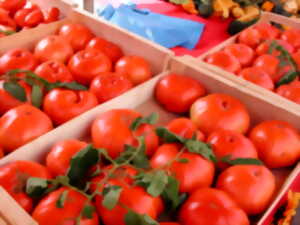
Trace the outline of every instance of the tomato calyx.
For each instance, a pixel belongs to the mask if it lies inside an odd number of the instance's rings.
[[[0,33],[5,34],[3,35],[8,36],[16,33],[16,31],[8,30],[0,30]]]
[[[40,108],[41,106],[44,94],[43,90],[50,91],[55,88],[64,88],[72,90],[86,90],[88,88],[76,82],[57,82],[51,83],[41,77],[40,77],[31,71],[27,70],[14,69],[9,71],[5,73],[3,77],[5,81],[3,85],[4,90],[10,94],[14,97],[22,102],[26,102],[27,99],[25,89],[17,81],[23,81],[32,87],[31,98],[32,103],[35,107]]]

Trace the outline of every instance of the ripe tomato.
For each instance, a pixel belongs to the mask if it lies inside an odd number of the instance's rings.
[[[1,73],[5,73],[11,70],[16,69],[28,70],[32,70],[36,67],[37,63],[37,61],[33,54],[29,51],[24,49],[18,49],[20,48],[17,49],[9,50],[0,57],[0,71]]]
[[[158,138],[154,131],[153,126],[146,124],[141,125],[137,130],[133,132],[130,128],[131,125],[134,120],[141,116],[141,114],[135,111],[127,109],[114,109],[101,114],[92,124],[91,133],[93,144],[98,148],[105,148],[108,152],[111,157],[114,158],[118,157],[124,150],[124,146],[127,145],[137,146],[137,141],[136,136],[144,135],[145,139],[146,149],[146,154],[149,155],[153,154],[158,145]]]
[[[268,73],[263,70],[262,68],[258,67],[247,67],[249,68],[245,68],[237,75],[239,76],[246,80],[247,80],[264,88],[272,91],[274,89],[274,85],[273,81]]]
[[[219,129],[222,129],[234,131],[241,133],[246,133],[249,127],[250,119],[249,113],[244,105],[237,99],[231,96],[224,94],[211,94],[205,97],[200,98],[192,105],[190,113],[191,119],[195,124],[198,128],[206,134],[209,134]]]
[[[292,56],[294,60],[298,66],[298,69],[300,69],[300,51],[297,51],[297,52],[292,55]]]
[[[289,84],[283,85],[277,88],[276,93],[286,98],[299,104],[300,104],[300,82],[298,81],[296,81]]]
[[[1,8],[0,9],[0,25],[12,28],[12,30],[16,30],[17,26],[15,21],[10,17],[8,12],[5,10]],[[1,5],[1,1],[0,3]]]
[[[102,204],[102,196],[98,195],[96,197],[96,205],[97,211],[101,219],[105,225],[125,225],[125,216],[128,211],[128,208],[132,210],[137,213],[144,215],[145,214],[149,216],[154,219],[156,219],[163,206],[162,200],[158,197],[153,197],[150,195],[141,187],[133,186],[135,187],[129,187],[124,185],[120,195],[119,202],[112,210],[105,208]]]
[[[14,16],[14,19],[19,26],[22,27],[34,27],[38,25],[43,22],[44,22],[44,17],[42,12],[40,8],[24,8],[17,11]]]
[[[64,123],[85,112],[93,108],[99,104],[95,95],[88,91],[78,91],[59,89],[53,89],[46,95],[44,99],[43,106],[44,112],[53,120],[54,124],[59,125]]]
[[[6,112],[11,109],[23,104],[25,103],[17,99],[5,90],[4,91],[3,85],[4,81],[2,80],[0,80],[0,115],[4,114]],[[27,99],[26,103],[30,103],[31,95],[31,89],[29,85],[22,81],[17,82],[24,88],[26,93]]]
[[[300,36],[299,32],[300,30],[295,28],[292,28],[285,30],[282,34],[280,38],[285,41],[286,41],[293,46],[293,47],[298,48],[300,47]]]
[[[236,57],[239,61],[242,66],[247,66],[251,64],[254,57],[254,53],[253,49],[248,46],[244,44],[233,44],[226,46],[224,49],[225,52],[230,54]]]
[[[205,138],[204,134],[200,131],[198,130],[196,126],[190,119],[182,117],[183,118],[178,118],[174,119],[168,123],[166,127],[172,132],[182,137],[189,139],[193,138],[194,135],[196,135],[197,140],[203,141]]]
[[[39,41],[35,47],[34,53],[37,58],[41,62],[49,61],[50,60],[54,60],[59,62],[64,63],[73,55],[73,50],[70,44],[65,38],[58,36],[54,35],[50,35],[50,36],[44,38],[40,41]]]
[[[27,212],[31,212],[33,204],[33,200],[24,192],[26,185],[27,179],[30,177],[35,177],[47,179],[52,178],[46,167],[34,162],[30,161],[15,161],[0,167],[0,186],[2,186]]]
[[[179,182],[179,188],[180,192],[187,192],[191,193],[199,188],[208,187],[212,184],[214,176],[215,170],[214,166],[212,162],[205,159],[199,155],[192,153],[185,152],[181,153],[179,159],[186,159],[189,161],[185,163],[176,161],[172,163],[169,169],[172,175],[173,173],[175,177]],[[164,144],[158,148],[153,156],[150,161],[151,168],[161,168],[165,166],[177,157],[180,151],[180,146],[175,144]]]
[[[234,225],[249,225],[250,223],[244,211],[238,207],[236,203],[223,191],[217,189],[209,188],[202,188],[192,193],[187,200],[180,209],[179,214],[179,218],[180,224],[185,225],[221,225],[227,224]]]
[[[99,103],[102,103],[114,98],[126,92],[131,89],[133,85],[130,80],[129,80],[125,77],[116,73],[108,72],[110,73],[104,73],[100,75],[99,75],[93,79],[90,85],[90,90],[98,99]]]
[[[227,52],[223,51],[219,51],[212,54],[207,57],[206,60],[207,63],[212,64],[221,68],[227,71],[232,73],[236,73],[240,71],[241,67],[241,65],[238,58],[237,58],[233,55]]]
[[[149,64],[144,58],[137,56],[124,56],[117,61],[115,65],[115,71],[120,74],[125,76],[135,85],[137,85],[144,82],[148,80],[152,77],[151,69]]]
[[[52,83],[57,82],[70,82],[74,80],[73,76],[72,75],[68,69],[63,63],[57,61],[49,60],[51,61],[47,61],[41,64],[36,68],[34,72],[39,76]]]
[[[0,119],[0,146],[7,152],[11,152],[23,145],[48,132],[53,129],[52,122],[46,114],[35,107],[28,104],[24,104],[7,111]]]
[[[46,165],[48,169],[54,177],[58,176],[62,176],[66,174],[68,169],[70,165],[70,161],[73,156],[88,145],[86,144],[88,143],[73,139],[70,139],[68,140],[61,141],[55,144],[51,149],[46,158]]]
[[[58,8],[54,7],[51,7],[53,8],[48,9],[45,14],[44,17],[44,21],[45,23],[49,23],[54,22],[58,20],[60,15],[60,11]]]
[[[26,3],[26,0],[4,0],[0,1],[0,8],[4,9],[12,13],[13,14],[18,10],[24,7]]]
[[[80,24],[72,23],[74,24],[67,24],[62,26],[59,31],[58,34],[63,38],[70,42],[72,47],[73,47],[74,51],[83,50],[86,46],[89,41],[94,37],[93,33],[85,26]]]
[[[250,133],[250,138],[256,147],[258,152],[259,158],[270,168],[278,168],[283,167],[290,166],[297,162],[300,158],[300,139],[298,131],[294,127],[288,123],[283,121],[272,120],[270,121],[265,121],[259,124],[252,129]]]
[[[164,108],[171,112],[180,113],[184,113],[188,111],[195,100],[205,95],[206,91],[202,84],[198,81],[190,77],[182,75],[175,74],[171,74],[166,76],[159,81],[156,86],[155,92],[155,96],[158,102],[164,106]]]
[[[99,50],[106,54],[114,64],[116,62],[124,55],[121,48],[115,44],[104,39],[99,37],[96,37],[89,41],[89,42],[86,47],[88,49],[94,49]]]
[[[275,189],[275,178],[271,171],[267,168],[263,166],[249,165],[237,165],[229,168],[222,172],[218,178],[217,184],[217,188],[226,192],[248,215],[254,215],[259,214],[264,212],[272,199]]]
[[[249,28],[244,30],[239,34],[238,38],[238,42],[244,44],[245,44],[253,48],[260,44],[260,43],[263,38],[258,30],[253,28]]]
[[[65,187],[63,187],[49,194],[40,201],[37,206],[33,212],[32,216],[35,221],[40,225],[47,225],[70,224],[76,224],[77,218],[79,218],[83,209],[86,205],[88,206],[92,206],[92,204],[85,196],[78,192],[72,189]],[[92,218],[88,218],[82,217],[78,222],[82,225],[98,225],[99,223],[98,218],[96,212],[92,213]],[[66,198],[63,204],[63,208],[57,208],[57,202],[61,197],[62,193],[67,193]]]
[[[269,52],[270,46],[272,42],[273,41],[268,40],[266,41],[265,41],[258,46],[255,51],[257,55],[261,55],[268,54]],[[294,52],[294,47],[287,42],[283,40],[276,40],[277,43],[282,46],[291,54]],[[275,56],[279,56],[281,53],[277,50],[274,49],[271,54]]]
[[[0,148],[0,159],[4,157],[4,152],[2,148]]]
[[[261,23],[257,25],[256,24],[255,29],[260,33],[262,40],[271,40],[275,39],[280,36],[280,30],[274,26],[273,26],[270,24],[265,23]]]
[[[276,57],[272,55],[264,54],[266,55],[262,55],[255,59],[254,66],[257,67],[261,68],[264,71],[271,76],[271,77],[273,81],[276,76],[277,71],[278,73],[279,63],[280,65],[280,60]]]
[[[112,69],[112,63],[108,57],[103,53],[100,51],[92,49],[87,49],[78,52],[72,56],[68,64],[69,69],[73,75],[76,81],[77,81],[84,84],[89,84],[94,78],[102,73],[106,72],[110,72]]]
[[[218,130],[214,132],[208,137],[208,138],[207,142],[211,144],[214,152],[218,159],[227,156],[231,156],[231,159],[242,158],[257,158],[258,156],[255,146],[253,144],[248,138],[241,134],[234,131],[224,130]],[[223,169],[226,168],[227,165],[223,163],[219,163],[218,166]]]

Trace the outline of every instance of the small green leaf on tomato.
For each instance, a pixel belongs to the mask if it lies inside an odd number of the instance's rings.
[[[156,197],[160,196],[165,189],[168,183],[168,176],[164,170],[159,170],[155,172],[154,173],[152,179],[149,186],[148,185],[147,192],[154,197]]]
[[[122,188],[119,186],[109,186],[103,190],[103,198],[102,205],[109,210],[112,210],[117,204],[119,200],[120,195],[122,191]]]
[[[210,160],[214,162],[216,162],[216,156],[215,156],[211,147],[209,144],[196,140],[192,140],[190,139],[185,142],[185,146],[188,150],[189,152],[199,154],[206,158],[206,159]]]
[[[171,143],[177,142],[182,143],[186,142],[185,141],[185,139],[168,130],[167,128],[163,127],[160,127],[156,128],[156,134],[164,140],[164,142]]]
[[[125,216],[125,224],[128,225],[159,225],[159,223],[147,215],[144,214],[144,215],[139,214],[131,210],[129,210]]]
[[[32,86],[31,97],[32,105],[38,108],[40,108],[43,100],[43,93],[41,87],[38,85],[34,85]]]
[[[93,215],[95,211],[95,207],[91,205],[86,204],[83,208],[81,214],[83,218],[92,219],[93,217]]]
[[[47,190],[48,186],[48,181],[45,179],[33,177],[32,177],[28,179],[26,185],[26,192],[30,197],[35,198],[41,197]]]
[[[3,86],[4,90],[20,101],[23,102],[25,102],[27,100],[26,95],[26,93],[24,89],[21,85],[16,82],[4,82]]]
[[[231,155],[227,155],[227,156],[222,157],[220,161],[226,163],[230,164],[231,165],[263,165],[262,161],[258,160],[260,159],[252,158],[240,158],[230,159],[232,158]]]
[[[142,124],[152,124],[152,125],[156,123],[157,123],[158,119],[159,119],[159,115],[157,113],[153,113],[151,114],[147,117],[139,117],[133,121],[133,122],[130,127],[130,129],[134,131],[135,130],[139,128]]]
[[[68,196],[68,190],[66,190],[62,192],[56,202],[56,207],[59,208],[64,208],[64,205],[66,200]]]

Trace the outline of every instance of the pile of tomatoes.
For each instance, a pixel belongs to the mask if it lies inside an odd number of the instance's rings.
[[[60,11],[58,8],[54,7],[47,9],[47,11],[42,11],[39,6],[33,4],[28,0],[2,0],[0,3],[0,37],[12,34],[21,30],[35,27],[41,24],[50,23],[58,20],[60,16]]]
[[[284,29],[278,26],[262,23],[243,31],[238,35],[235,43],[227,45],[223,50],[214,53],[208,56],[205,60],[207,62],[215,65],[242,78],[258,85],[264,88],[275,92],[280,95],[297,103],[300,104],[300,84],[299,80],[300,60],[300,36],[299,29],[289,27]]]
[[[300,159],[300,133],[289,123],[282,121],[264,121],[251,127],[249,112],[243,103],[236,98],[226,94],[218,93],[207,94],[205,87],[197,80],[183,75],[171,74],[162,78],[157,84],[154,93],[158,103],[167,111],[177,113],[180,117],[171,120],[164,127],[155,125],[159,115],[154,113],[145,117],[135,110],[129,109],[113,109],[100,114],[93,122],[90,129],[91,144],[83,140],[71,139],[58,142],[47,153],[44,164],[27,161],[16,161],[0,167],[0,183],[14,198],[41,225],[54,225],[65,224],[96,225],[100,223],[106,225],[131,225],[135,224],[154,225],[249,225],[251,217],[264,212],[274,196],[276,187],[274,175],[270,169],[292,166]]]
[[[64,123],[88,110],[121,94],[152,77],[150,63],[141,57],[130,55],[124,56],[122,49],[117,45],[102,38],[95,36],[89,28],[76,23],[62,25],[56,34],[45,37],[36,44],[33,50],[16,48],[4,53],[0,57],[0,158],[3,153],[10,153],[19,147],[44,134],[60,124]]]

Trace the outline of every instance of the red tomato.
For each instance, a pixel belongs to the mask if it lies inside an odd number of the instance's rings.
[[[125,77],[116,73],[112,73],[111,72],[107,73],[104,73],[98,76],[93,79],[90,85],[90,90],[98,99],[99,103],[102,103],[114,98],[126,92],[131,89],[133,85],[130,80],[129,80]]]
[[[154,219],[157,218],[163,204],[161,199],[158,197],[153,197],[146,192],[142,187],[136,187],[138,186],[130,187],[124,186],[122,190],[120,195],[119,202],[112,210],[105,208],[102,204],[102,196],[96,196],[96,205],[97,211],[101,219],[105,225],[125,225],[125,221],[124,219],[127,212],[129,208],[135,212],[141,214],[145,214],[149,216]]]
[[[206,134],[209,134],[219,129],[222,129],[234,131],[241,133],[246,133],[249,127],[250,119],[249,113],[244,105],[237,99],[231,96],[224,94],[219,94],[211,94],[205,97],[200,98],[192,105],[190,115],[192,120],[198,128]]]
[[[47,61],[41,64],[36,68],[34,72],[39,76],[51,83],[58,82],[70,82],[74,81],[74,79],[72,75],[68,69],[63,63],[57,61],[49,60],[51,61]]]
[[[164,144],[158,148],[153,156],[150,161],[151,168],[161,168],[166,166],[180,154],[180,156],[179,159],[186,159],[189,161],[185,163],[176,161],[172,163],[169,169],[172,175],[173,173],[175,177],[179,182],[179,188],[180,192],[187,192],[191,193],[199,188],[208,187],[212,184],[214,176],[215,170],[214,166],[212,162],[205,159],[197,154],[186,152],[179,154],[180,146],[174,144]]]
[[[229,156],[233,159],[240,158],[258,158],[257,150],[253,144],[248,138],[241,134],[233,131],[225,130],[218,130],[214,132],[208,137],[208,138],[207,142],[211,144],[213,148],[213,150],[217,158],[221,159],[222,157]],[[223,169],[226,168],[227,165],[223,163],[219,163],[218,166]]]
[[[91,133],[93,144],[98,148],[105,148],[108,152],[111,157],[114,158],[118,157],[124,150],[124,145],[128,145],[137,146],[137,141],[135,136],[139,136],[143,134],[145,136],[146,150],[146,154],[150,155],[154,152],[158,145],[158,138],[155,133],[152,126],[148,124],[143,124],[134,132],[130,131],[130,127],[133,121],[139,117],[141,117],[141,114],[135,111],[127,109],[114,109],[101,114],[92,124]]]
[[[44,38],[40,41],[39,41],[35,47],[34,53],[38,60],[42,62],[53,60],[64,63],[73,55],[73,50],[69,42],[65,39],[62,37],[54,35],[50,35],[50,36]]]
[[[238,42],[244,44],[245,44],[253,48],[260,44],[260,43],[263,38],[258,30],[253,28],[249,28],[244,30],[239,34],[238,38]]]
[[[0,9],[0,25],[12,28],[12,30],[16,30],[17,26],[15,21],[10,17],[8,12],[5,10],[1,8]],[[0,4],[1,6],[1,1]]]
[[[185,225],[222,225],[226,224],[231,225],[249,225],[250,223],[244,211],[238,207],[236,203],[223,191],[217,189],[209,188],[203,188],[199,189],[190,195],[186,202],[184,203],[179,212],[179,218],[180,224]]]
[[[278,72],[280,61],[278,58],[272,55],[264,54],[266,55],[262,55],[255,59],[254,66],[257,67],[261,68],[264,71],[271,76],[272,80],[275,78],[277,72]]]
[[[33,54],[29,51],[24,49],[14,49],[8,51],[0,57],[0,71],[1,73],[5,73],[11,70],[16,69],[28,70],[32,70],[36,67],[37,63],[37,61]]]
[[[26,0],[4,0],[0,1],[0,8],[4,9],[12,13],[12,14],[18,10],[24,7],[26,3]]]
[[[271,46],[272,41],[268,40],[262,43],[257,47],[255,51],[257,55],[261,55],[268,54],[270,49],[270,44]],[[276,40],[277,43],[282,46],[291,54],[294,52],[294,47],[287,42],[283,40]],[[277,50],[274,49],[271,54],[275,56],[279,56],[281,53]]]
[[[251,82],[264,88],[272,91],[274,89],[274,85],[273,81],[268,73],[263,70],[262,68],[258,67],[250,67],[243,69],[239,74],[238,76],[242,77],[242,78]]]
[[[44,22],[44,17],[42,11],[41,12],[40,8],[24,8],[17,11],[14,16],[14,19],[19,26],[22,27],[34,27],[38,25],[43,22]]]
[[[87,44],[94,36],[90,29],[83,25],[74,23],[72,24],[67,24],[62,26],[59,31],[58,34],[63,38],[70,42],[74,50],[74,51],[83,50],[86,46]]]
[[[26,182],[29,177],[35,177],[47,179],[51,179],[51,176],[47,169],[43,166],[37,163],[30,161],[15,161],[0,167],[0,186],[2,186],[27,212],[31,212],[33,204],[33,200],[28,196],[26,194],[24,191],[26,187]]]
[[[2,148],[0,148],[0,159],[4,157],[4,152]]]
[[[3,25],[0,24],[0,35],[5,36],[7,36],[6,32],[13,32],[16,30],[12,27]]]
[[[180,113],[184,113],[188,111],[195,100],[205,95],[206,91],[202,84],[197,80],[187,76],[174,74],[170,74],[161,79],[156,85],[155,94],[157,101],[164,106],[164,108],[171,112]]]
[[[299,81],[295,81],[295,82],[289,84],[283,85],[277,88],[276,93],[286,98],[299,104],[300,104],[300,83]]]
[[[44,22],[47,23],[55,22],[55,21],[59,20],[60,12],[61,11],[57,8],[55,7],[51,7],[53,8],[48,9],[45,14],[44,17]]]
[[[56,125],[60,125],[89,110],[93,108],[99,104],[95,95],[88,91],[78,91],[59,89],[53,89],[46,95],[44,99],[43,106],[44,111],[52,120]]]
[[[51,174],[55,176],[65,176],[70,165],[70,161],[73,156],[88,145],[86,144],[88,143],[73,139],[71,139],[67,140],[61,141],[55,144],[51,149],[46,158],[46,165]]]
[[[65,187],[63,187],[49,194],[40,201],[37,206],[33,212],[32,216],[35,221],[40,225],[45,225],[72,224],[76,224],[77,218],[79,218],[84,207],[84,206],[89,205],[91,206],[92,204],[85,196],[78,192],[72,189]],[[83,217],[78,221],[80,225],[98,225],[99,223],[98,218],[96,212],[94,212],[91,219]],[[63,204],[63,208],[57,208],[57,202],[63,193],[67,193],[66,198]]]
[[[265,121],[259,124],[251,130],[250,134],[250,138],[256,147],[258,151],[259,158],[270,168],[277,168],[290,166],[297,162],[300,158],[300,139],[298,131],[291,125],[289,123],[282,121],[270,120],[272,121]]]
[[[224,50],[225,52],[230,54],[236,57],[239,61],[242,66],[247,66],[251,64],[254,57],[254,53],[253,49],[248,46],[244,44],[232,44],[227,46],[226,46]]]
[[[52,122],[46,114],[35,107],[28,104],[24,104],[14,108],[6,112],[0,119],[0,146],[7,152],[11,152],[25,144],[48,132],[53,129]]]
[[[89,84],[94,78],[102,73],[106,72],[110,72],[112,69],[112,63],[108,57],[103,53],[100,51],[92,49],[86,49],[88,50],[84,50],[80,51],[73,55],[68,64],[68,66],[75,79],[76,80],[81,83],[85,84]]]
[[[295,28],[291,28],[286,30],[282,33],[281,38],[282,40],[286,41],[293,46],[293,47],[298,48],[300,47],[300,36],[299,32],[300,30]]]
[[[274,26],[273,26],[270,24],[265,23],[261,23],[257,25],[256,24],[255,29],[260,33],[262,40],[270,40],[278,38],[280,35],[280,30]]]
[[[190,119],[182,117],[183,118],[178,118],[174,119],[168,123],[166,127],[172,132],[182,137],[190,139],[193,138],[194,135],[196,135],[197,139],[201,141],[202,141],[205,139],[205,135],[200,131],[198,130],[196,126]]]
[[[99,37],[96,37],[89,41],[89,42],[86,47],[88,49],[94,49],[99,50],[106,54],[114,64],[116,62],[124,55],[121,48],[115,44],[104,39]]]
[[[3,85],[4,81],[2,80],[0,80],[0,115],[4,114],[6,112],[11,109],[23,104],[25,103],[17,99],[5,90],[4,91]],[[19,83],[25,90],[27,98],[27,103],[30,103],[31,95],[31,89],[29,85],[22,81],[19,82]]]
[[[217,188],[226,192],[248,215],[256,215],[264,212],[267,208],[272,198],[275,191],[275,178],[271,171],[267,168],[263,166],[249,165],[236,165],[238,166],[233,166],[225,170],[218,178],[217,184]]]
[[[294,60],[298,66],[298,69],[300,69],[300,51],[297,51],[297,52],[292,55],[292,56]]]
[[[212,64],[221,68],[227,71],[232,73],[236,73],[240,71],[241,67],[241,65],[238,58],[237,58],[233,55],[227,52],[223,51],[219,51],[212,54],[207,57],[206,60],[207,63]]]
[[[117,61],[115,65],[115,71],[120,74],[125,76],[135,85],[137,85],[144,82],[148,80],[152,77],[151,69],[149,64],[144,58],[137,56],[124,56]]]

